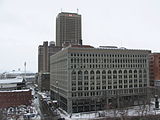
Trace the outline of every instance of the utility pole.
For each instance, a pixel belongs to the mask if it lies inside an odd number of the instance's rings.
[[[24,70],[25,74],[24,78],[26,79],[26,61],[24,64]]]

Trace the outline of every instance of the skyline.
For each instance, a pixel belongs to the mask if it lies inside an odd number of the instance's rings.
[[[56,34],[55,30],[56,18],[61,11],[66,12],[77,12],[77,7],[79,10],[79,12],[82,16],[82,36],[83,44],[90,45],[96,47],[104,45],[108,46],[111,45],[121,47],[125,47],[129,49],[145,49],[152,50],[152,52],[160,52],[159,43],[160,35],[159,37],[160,29],[160,11],[159,4],[160,6],[160,1],[156,0],[137,0],[133,1],[123,0],[120,1],[116,0],[111,1],[107,0],[95,1],[88,0],[88,1],[83,0],[79,1],[70,0],[69,2],[64,0],[60,0],[55,2],[51,0],[46,0],[45,2],[42,0],[27,0],[29,1],[21,0],[0,0],[0,30],[1,52],[0,50],[1,58],[1,63],[0,72],[10,71],[19,69],[24,70],[24,62],[26,61],[28,71],[37,72],[38,68],[37,66],[38,62],[38,45],[43,44],[43,41],[55,41]]]

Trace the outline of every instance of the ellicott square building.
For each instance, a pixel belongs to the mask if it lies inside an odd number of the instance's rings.
[[[79,45],[70,45],[69,47],[65,48],[54,55],[51,56],[50,61],[50,82],[51,98],[57,100],[60,107],[69,113],[84,112],[101,110],[109,108],[118,107],[126,105],[134,105],[138,104],[140,100],[147,98],[147,89],[149,86],[149,72],[148,55],[152,52],[148,50],[135,50],[123,48],[111,47],[105,47],[95,48],[91,46]]]

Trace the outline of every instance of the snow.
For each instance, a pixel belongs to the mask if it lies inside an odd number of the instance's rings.
[[[60,113],[61,118],[65,118],[67,120],[89,120],[97,118],[114,117],[119,117],[123,115],[124,116],[138,116],[151,115],[155,115],[160,114],[160,109],[155,109],[155,106],[154,101],[152,101],[150,106],[148,105],[135,106],[122,109],[112,109],[101,111],[94,112],[78,113],[69,114],[65,111],[60,108],[57,111],[59,115]]]
[[[8,79],[4,79],[0,80],[0,84],[7,84],[18,83],[22,83],[23,82],[23,78],[22,77],[20,78]]]
[[[1,92],[19,92],[30,91],[32,89],[23,89],[21,90],[12,90],[0,91]]]
[[[56,100],[51,101],[54,103],[55,103],[59,102]]]
[[[50,96],[49,93],[43,92],[38,92],[39,96],[40,94],[44,100],[45,99],[50,100]]]

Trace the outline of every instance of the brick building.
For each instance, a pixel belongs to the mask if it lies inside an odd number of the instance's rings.
[[[32,90],[27,89],[29,90],[20,90],[4,91],[0,91],[0,108],[16,107],[22,105],[31,105],[32,96],[31,91]]]
[[[154,86],[155,82],[156,81],[160,80],[160,53],[152,53],[151,55],[150,53],[149,60],[149,64],[150,78],[150,85],[153,86]]]

